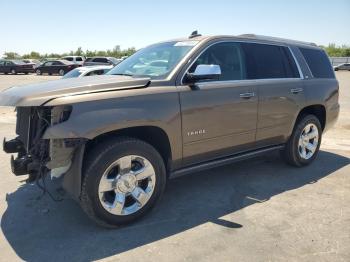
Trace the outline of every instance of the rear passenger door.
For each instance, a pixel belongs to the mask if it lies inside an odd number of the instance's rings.
[[[287,46],[266,44],[250,43],[242,43],[242,47],[246,58],[247,74],[247,78],[255,80],[258,90],[259,97],[258,106],[257,135],[256,134],[257,147],[267,146],[282,143],[284,143],[292,131],[295,119],[300,109],[305,104],[305,98],[301,73],[297,65],[291,50]]]

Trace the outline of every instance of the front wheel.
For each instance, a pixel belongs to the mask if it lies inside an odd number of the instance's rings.
[[[41,70],[37,69],[36,72],[37,75],[41,75],[42,74]]]
[[[59,75],[62,76],[66,73],[65,72],[62,68],[60,71],[59,69]]]
[[[305,166],[311,163],[316,157],[318,153],[321,142],[322,134],[322,130],[320,122],[318,118],[314,115],[305,115],[297,122],[294,128],[293,132],[288,141],[285,148],[282,152],[284,158],[288,164],[299,167]]]
[[[166,173],[163,160],[159,153],[150,145],[143,141],[131,138],[118,138],[101,143],[96,147],[89,151],[85,165],[85,169],[81,197],[81,203],[82,207],[89,217],[102,226],[113,227],[118,226],[132,222],[138,219],[147,213],[155,204],[162,194],[164,190],[166,182]]]
[[[11,74],[16,75],[17,73],[18,72],[14,69],[11,69]]]

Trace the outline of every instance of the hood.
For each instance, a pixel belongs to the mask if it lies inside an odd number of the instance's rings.
[[[102,75],[100,76],[76,78],[63,79],[27,85],[11,87],[0,92],[0,106],[38,106],[42,105],[48,101],[59,97],[70,96],[82,94],[130,89],[148,87],[151,78],[135,78],[126,76]]]

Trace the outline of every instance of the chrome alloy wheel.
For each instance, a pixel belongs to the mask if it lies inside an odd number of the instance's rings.
[[[317,148],[319,141],[319,133],[316,125],[314,124],[307,124],[303,130],[300,136],[298,145],[298,149],[300,157],[306,160],[310,159],[314,154]]]
[[[98,190],[100,203],[101,203],[105,210],[114,215],[129,215],[141,209],[149,200],[154,192],[156,179],[155,170],[151,163],[143,157],[134,155],[128,155],[117,160],[108,167],[102,176],[100,181]]]

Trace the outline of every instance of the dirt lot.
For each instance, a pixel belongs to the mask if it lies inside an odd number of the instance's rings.
[[[23,178],[13,176],[10,171],[9,156],[0,151],[0,212],[1,222],[0,245],[0,261],[15,261],[19,260],[34,261],[85,261],[103,259],[107,261],[287,261],[350,261],[350,72],[338,72],[337,76],[341,87],[340,95],[341,113],[336,127],[325,135],[318,158],[312,165],[302,169],[293,168],[282,163],[277,155],[273,154],[260,158],[172,180],[162,201],[149,216],[136,224],[117,230],[105,230],[94,225],[84,214],[76,203],[66,197],[54,183],[50,183],[50,190],[57,197],[64,197],[63,201],[55,202],[46,195],[40,199],[41,192],[36,186],[26,185],[22,182]],[[14,136],[14,109],[0,108],[0,138]],[[46,76],[20,76],[0,75],[0,90],[13,85],[58,78]]]

